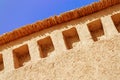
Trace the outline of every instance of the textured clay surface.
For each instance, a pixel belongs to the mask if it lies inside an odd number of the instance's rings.
[[[32,62],[32,61],[28,63],[23,67],[22,67],[10,72],[1,72],[0,75],[0,80],[120,80],[120,35],[118,35],[112,38],[111,39],[98,41],[94,43],[88,44],[90,45],[85,45],[81,43],[76,43],[78,44],[74,46],[74,48],[59,54],[51,53],[51,55],[50,56],[35,62]]]

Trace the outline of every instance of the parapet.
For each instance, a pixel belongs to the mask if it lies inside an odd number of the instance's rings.
[[[49,57],[51,55],[55,53],[59,53],[72,49],[78,44],[86,43],[83,45],[89,45],[89,43],[94,43],[100,40],[105,40],[105,39],[113,37],[115,35],[119,35],[120,29],[120,0],[101,0],[101,1],[93,3],[93,4],[80,8],[67,12],[64,13],[59,16],[50,17],[50,18],[22,27],[11,32],[6,33],[0,36],[0,71],[7,71],[16,69],[24,66],[24,63],[30,61],[38,60]]]

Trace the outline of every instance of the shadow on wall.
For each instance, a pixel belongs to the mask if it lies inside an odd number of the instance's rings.
[[[49,54],[48,53],[52,52],[54,49],[53,43],[50,36],[49,36],[45,38],[40,40],[37,42],[39,47],[40,55],[41,58],[44,58],[48,56]]]
[[[30,60],[30,56],[27,44],[26,45],[20,46],[20,47],[13,50],[13,54],[14,62],[14,67],[17,68],[22,67],[24,62],[26,62]]]
[[[120,31],[120,13],[118,13],[112,16],[111,17],[115,25],[117,30],[118,30],[119,33]]]
[[[4,69],[3,58],[2,54],[0,54],[0,71]]]
[[[78,42],[80,41],[76,28],[72,28],[67,30],[62,32],[64,39],[67,49],[69,49],[73,48],[73,43]]]
[[[97,20],[96,20],[88,24],[87,25],[92,37],[94,41],[98,41],[99,40],[99,36],[100,38],[103,34],[104,36],[104,32],[102,24],[100,19],[99,19]]]

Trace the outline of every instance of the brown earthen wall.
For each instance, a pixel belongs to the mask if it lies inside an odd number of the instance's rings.
[[[28,36],[22,38],[14,41],[0,46],[0,52],[2,55],[2,56],[0,55],[0,71],[1,73],[4,72],[15,70],[16,68],[25,67],[25,65],[31,61],[36,61],[46,59],[59,54],[63,52],[65,52],[69,51],[79,45],[80,45],[83,47],[88,46],[86,45],[94,44],[95,42],[109,39],[113,38],[113,36],[119,35],[119,33],[120,25],[119,27],[120,21],[120,4],[113,6],[100,12],[86,16],[82,18],[71,21],[58,25],[52,27],[48,29],[42,30],[44,31],[37,32]],[[15,30],[17,31],[27,29],[30,27],[24,28],[25,29],[21,28],[19,30]],[[26,32],[22,33],[20,34],[29,34]],[[7,36],[3,35],[7,39],[8,34]],[[29,28],[32,29],[32,28],[33,27]],[[11,35],[10,38],[12,38]],[[10,39],[8,39],[8,40],[12,40]],[[115,2],[111,3],[112,4]],[[5,39],[4,37],[3,40]],[[14,34],[14,31],[13,32]]]

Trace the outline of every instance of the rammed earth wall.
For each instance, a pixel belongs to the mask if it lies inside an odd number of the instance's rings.
[[[108,40],[114,38],[114,36],[119,36],[120,28],[120,1],[118,0],[102,0],[99,2],[97,2],[82,8],[78,9],[68,12],[64,13],[59,16],[57,16],[32,24],[26,26],[5,34],[0,37],[0,71],[1,75],[3,75],[2,73],[12,72],[13,71],[25,67],[26,63],[28,63],[31,61],[37,61],[49,58],[50,56],[54,56],[56,55],[64,52],[68,53],[68,51],[75,50],[73,49],[79,45],[80,45],[84,48],[87,48],[84,46],[96,44],[97,42],[102,41]],[[95,7],[92,6],[97,6]]]

